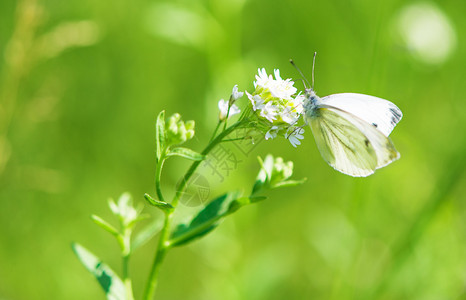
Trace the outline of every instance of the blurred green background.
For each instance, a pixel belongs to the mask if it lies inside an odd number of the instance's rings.
[[[267,201],[240,210],[204,239],[170,252],[161,270],[157,299],[466,299],[466,231],[465,176],[466,130],[465,71],[466,2],[457,0],[435,1],[364,0],[298,1],[232,0],[189,1],[78,1],[2,0],[0,4],[0,299],[103,299],[103,291],[71,252],[70,242],[79,241],[120,272],[120,260],[116,242],[88,218],[94,213],[111,220],[107,199],[128,191],[142,204],[145,191],[154,195],[155,117],[162,109],[196,121],[196,138],[188,145],[200,152],[216,124],[218,99],[228,98],[234,83],[252,92],[257,67],[279,68],[283,78],[300,78],[288,61],[291,57],[310,78],[313,51],[318,51],[315,89],[320,96],[342,92],[359,92],[389,99],[400,107],[405,116],[391,135],[402,159],[362,180],[337,173],[322,160],[309,129],[302,145],[295,150],[285,139],[261,142],[223,182],[210,181],[211,197],[229,189],[250,189],[258,168],[255,156],[270,153],[295,162],[295,178],[308,177],[306,184],[272,193]],[[152,260],[155,240],[138,250],[131,263],[136,298],[140,298]],[[168,163],[163,181],[165,192],[170,193],[188,164],[179,158]],[[145,211],[161,220],[161,214],[146,206]]]

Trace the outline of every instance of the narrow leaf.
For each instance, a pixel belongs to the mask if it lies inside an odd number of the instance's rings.
[[[99,217],[95,215],[91,215],[91,218],[95,224],[102,228],[111,234],[115,236],[118,236],[119,234],[118,230],[114,228],[111,224],[107,223],[106,221]]]
[[[230,192],[219,197],[212,201],[193,218],[189,225],[185,224],[180,224],[172,234],[169,243],[172,246],[177,246],[188,243],[197,238],[199,238],[207,234],[217,226],[220,220],[229,214],[229,209],[232,202],[239,197],[239,192]]]
[[[148,203],[164,211],[164,212],[168,212],[174,209],[172,205],[166,202],[158,200],[153,198],[148,194],[144,194],[144,198],[148,201]]]
[[[290,180],[284,181],[274,185],[272,188],[290,187],[299,185],[304,183],[307,179],[308,178],[304,178],[300,180]]]
[[[73,250],[81,262],[92,275],[96,278],[100,285],[103,289],[106,295],[107,299],[112,300],[126,300],[126,290],[125,286],[123,282],[116,274],[113,270],[101,261],[101,260],[88,250],[79,244],[77,243],[72,243]]]
[[[231,202],[228,209],[228,214],[230,214],[236,211],[240,208],[246,205],[252,204],[266,199],[268,197],[262,196],[251,196],[249,197],[241,197]]]
[[[160,160],[165,147],[166,136],[165,129],[165,111],[161,111],[158,116],[156,122],[156,152],[158,162]]]
[[[266,182],[261,180],[256,180],[255,182],[252,190],[251,193],[253,195],[261,191],[263,188]],[[259,171],[262,172],[262,171],[263,170]]]
[[[177,148],[171,149],[167,156],[178,156],[189,159],[195,161],[200,161],[205,159],[205,156],[190,149],[181,147],[179,147]]]

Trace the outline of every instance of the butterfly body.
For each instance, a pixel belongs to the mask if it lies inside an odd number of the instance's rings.
[[[383,167],[398,159],[400,156],[388,136],[395,126],[402,118],[401,110],[395,105],[389,101],[379,98],[362,94],[348,93],[330,95],[322,98],[316,95],[313,89],[306,89],[305,98],[303,105],[305,122],[310,125],[319,150],[325,161],[335,169],[345,174],[356,177],[363,177],[373,174],[376,169]]]

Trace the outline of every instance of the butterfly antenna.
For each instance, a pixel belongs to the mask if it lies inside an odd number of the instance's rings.
[[[307,83],[307,85],[310,85],[308,81],[302,72],[297,66],[291,58],[290,61],[290,62],[296,69],[302,77],[303,79],[302,78],[305,87],[307,90],[307,87],[305,83]]]
[[[311,89],[314,90],[314,77],[315,61],[317,52],[314,52],[313,62],[312,71],[312,76],[311,81],[312,79],[312,84]]]

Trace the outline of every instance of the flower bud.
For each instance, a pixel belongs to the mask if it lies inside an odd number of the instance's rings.
[[[109,201],[109,206],[114,215],[118,216],[121,221],[125,226],[129,226],[132,222],[136,220],[140,213],[133,205],[133,202],[131,197],[127,192],[120,196],[116,204],[111,198]]]
[[[192,139],[194,137],[195,131],[195,124],[194,120],[190,120],[185,123],[186,131],[186,140]]]
[[[270,183],[271,187],[287,179],[292,176],[293,170],[293,163],[292,161],[284,162],[282,158],[281,157],[277,157],[274,162],[272,172]]]
[[[170,117],[168,123],[167,128],[167,144],[168,146],[180,144],[185,142],[190,139],[194,136],[194,121],[187,121],[186,123],[181,120],[181,116],[177,113],[176,113]]]

